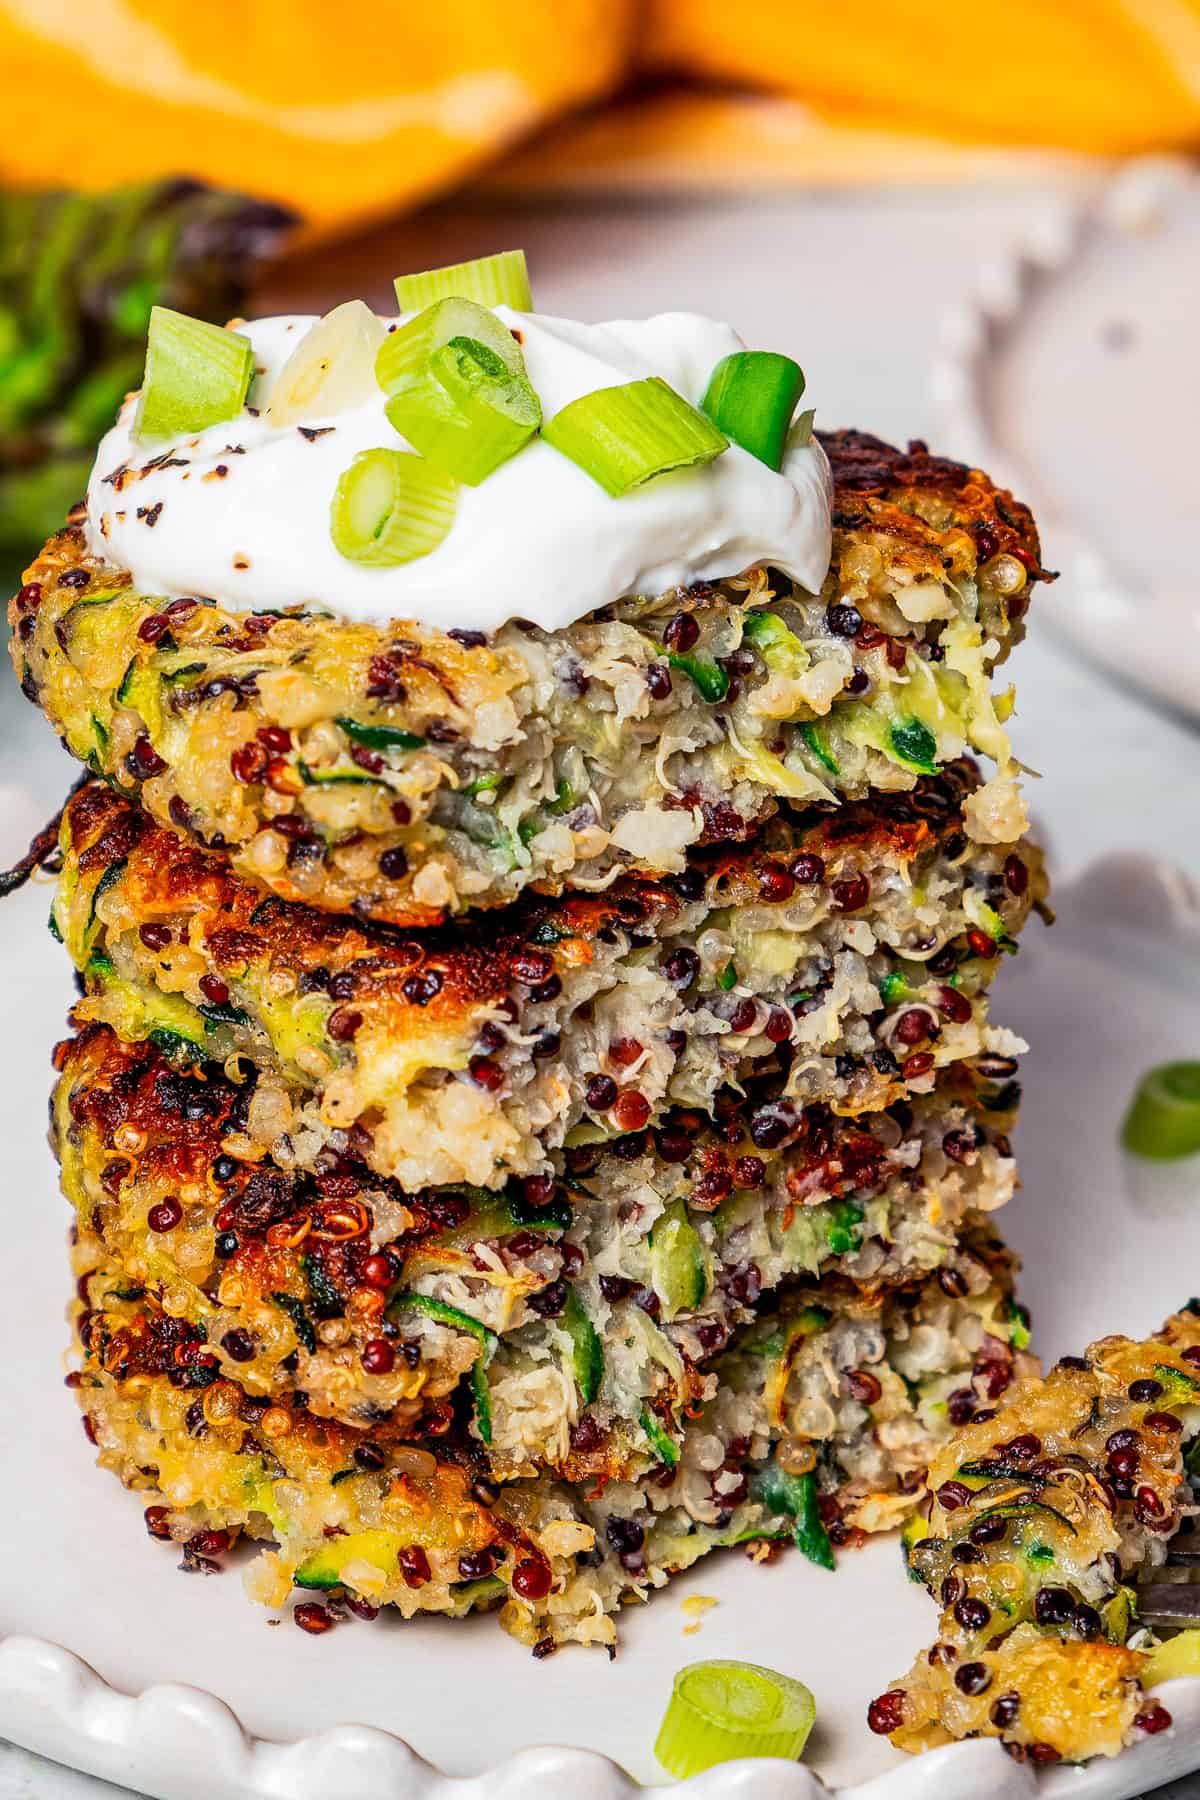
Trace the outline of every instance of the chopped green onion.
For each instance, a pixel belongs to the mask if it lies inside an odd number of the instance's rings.
[[[418,455],[382,448],[361,452],[339,478],[331,504],[330,529],[335,547],[344,558],[363,567],[393,567],[428,554],[444,540],[453,524],[457,503],[457,483]]]
[[[679,1671],[654,1750],[659,1761],[671,1774],[683,1780],[723,1763],[747,1757],[795,1760],[801,1756],[816,1717],[815,1703],[810,1690],[801,1683],[765,1667],[734,1661],[712,1661],[693,1664]]]
[[[734,442],[775,471],[781,468],[789,428],[796,404],[805,389],[805,376],[797,363],[782,354],[757,351],[741,351],[722,358],[713,371],[701,405],[704,412]]]
[[[364,725],[346,716],[337,716],[334,721],[349,739],[361,746],[374,750],[386,750],[393,749],[409,751],[423,746],[426,740],[422,737],[397,728]]]
[[[1200,1152],[1200,1061],[1180,1061],[1155,1067],[1142,1077],[1122,1127],[1121,1140],[1124,1147],[1135,1154],[1156,1160],[1171,1160]]]
[[[542,436],[558,451],[579,466],[613,497],[621,497],[640,484],[669,471],[706,465],[729,448],[726,436],[659,377],[650,378],[593,391],[568,404],[543,426]]]
[[[241,411],[254,370],[254,352],[246,336],[156,305],[151,311],[144,378],[133,424],[133,437],[138,442],[182,436],[234,418]]]
[[[361,299],[344,302],[315,323],[293,349],[270,388],[268,404],[269,422],[278,428],[344,412],[368,399],[375,392],[374,360],[386,334],[383,324]]]
[[[788,434],[790,446],[797,449],[805,447],[811,443],[814,435],[815,408],[808,408],[797,415]]]
[[[505,304],[518,311],[532,311],[533,303],[525,253],[518,249],[418,273],[398,276],[394,284],[397,302],[401,312],[416,312],[444,298],[464,298],[488,307]]]
[[[737,983],[737,970],[735,961],[731,959],[724,967],[718,977],[718,984],[722,991],[729,992]]]
[[[706,702],[716,704],[723,700],[728,693],[730,684],[727,672],[719,664],[705,657],[688,654],[670,654],[668,660],[671,666],[686,674]]]
[[[892,749],[898,758],[911,767],[925,773],[937,773],[937,742],[932,732],[919,720],[911,718],[893,723],[890,729],[890,738]]]
[[[527,378],[521,350],[507,327],[485,308],[470,300],[447,298],[431,306],[386,338],[376,360],[376,379],[388,397],[385,409],[389,421],[423,457],[459,481],[476,486],[518,451],[541,425],[541,406]]]
[[[708,1272],[701,1239],[688,1217],[682,1201],[675,1201],[665,1212],[650,1234],[652,1285],[662,1304],[664,1321],[669,1322],[681,1313],[693,1311],[703,1300],[708,1286]]]

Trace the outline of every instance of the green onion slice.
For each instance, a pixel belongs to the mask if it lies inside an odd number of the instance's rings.
[[[806,386],[803,371],[790,357],[771,352],[743,351],[722,358],[713,371],[701,405],[705,414],[734,442],[774,470],[780,470],[794,409]]]
[[[1124,1147],[1135,1154],[1156,1160],[1171,1160],[1200,1152],[1200,1061],[1178,1061],[1153,1068],[1142,1077],[1122,1127],[1121,1140]]]
[[[621,497],[646,481],[670,471],[707,465],[728,448],[728,438],[705,415],[686,401],[658,376],[593,391],[568,404],[543,426],[542,436],[568,459],[576,463],[613,497]]]
[[[402,313],[415,312],[446,298],[465,298],[490,308],[502,303],[521,311],[532,311],[533,301],[524,250],[518,249],[431,270],[397,277],[394,284],[397,302]]]
[[[351,300],[338,306],[316,322],[298,342],[277,375],[268,395],[269,421],[278,428],[336,414],[366,401],[375,392],[374,361],[386,334],[382,321],[360,300]]]
[[[144,378],[133,426],[133,438],[140,442],[190,434],[235,417],[241,411],[254,370],[254,352],[247,337],[157,305],[151,311]]]
[[[376,379],[388,397],[385,409],[389,421],[424,458],[458,481],[476,486],[518,451],[541,426],[541,406],[527,378],[521,350],[507,327],[484,307],[469,300],[449,298],[436,303],[387,336],[376,358]]]
[[[457,504],[457,485],[452,479],[419,456],[382,447],[359,453],[338,480],[331,505],[330,530],[335,547],[346,560],[368,568],[397,566],[428,554],[444,540],[453,525]]]
[[[815,1703],[810,1690],[798,1681],[761,1666],[733,1661],[711,1661],[692,1664],[679,1671],[655,1746],[656,1758],[673,1775],[682,1780],[722,1763],[747,1757],[795,1760],[801,1755],[815,1720]]]
[[[815,408],[808,408],[797,415],[788,434],[790,446],[797,449],[806,447],[812,442],[814,434]]]

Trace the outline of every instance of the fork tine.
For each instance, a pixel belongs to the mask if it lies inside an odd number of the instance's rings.
[[[1149,1625],[1188,1627],[1200,1625],[1200,1588],[1185,1584],[1153,1583],[1136,1589],[1138,1618]]]

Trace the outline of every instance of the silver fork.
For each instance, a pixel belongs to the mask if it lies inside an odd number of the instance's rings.
[[[1176,1582],[1150,1580],[1136,1587],[1138,1615],[1140,1621],[1155,1629],[1181,1629],[1200,1625],[1200,1584],[1193,1585],[1191,1581]],[[1196,1541],[1195,1534],[1190,1533],[1177,1539],[1168,1549],[1164,1567],[1183,1571],[1200,1570],[1200,1547],[1185,1547]]]

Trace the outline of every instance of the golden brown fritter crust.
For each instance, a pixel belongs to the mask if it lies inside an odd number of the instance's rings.
[[[503,1193],[449,1186],[408,1195],[332,1147],[297,1168],[304,1124],[269,1145],[252,1137],[259,1109],[272,1112],[279,1096],[214,1064],[181,1074],[150,1044],[125,1044],[101,1026],[59,1045],[51,1137],[80,1230],[97,1237],[134,1287],[159,1297],[171,1316],[197,1326],[219,1370],[262,1397],[301,1387],[315,1413],[362,1426],[387,1415],[411,1431],[432,1431],[448,1417],[450,1397],[480,1357],[479,1325],[496,1334],[497,1469],[507,1471],[543,1442],[560,1464],[567,1453],[556,1429],[509,1411],[507,1375],[532,1348],[547,1354],[543,1322],[570,1303],[577,1330],[590,1318],[601,1341],[620,1342],[643,1318],[637,1299],[666,1281],[654,1248],[654,1222],[667,1212],[703,1267],[704,1279],[686,1294],[664,1287],[670,1380],[653,1370],[647,1387],[665,1407],[664,1428],[691,1403],[697,1370],[753,1318],[762,1292],[813,1273],[853,1275],[836,1293],[878,1293],[931,1276],[954,1284],[962,1261],[955,1234],[973,1214],[1005,1203],[1014,1178],[1005,1117],[987,1110],[997,1097],[950,1082],[905,1113],[838,1119],[820,1107],[798,1114],[776,1105],[754,1113],[736,1095],[722,1095],[716,1124],[681,1109],[667,1118],[660,1155],[650,1134],[565,1152],[553,1178],[511,1183]],[[596,1387],[588,1396],[590,1473],[628,1459],[633,1435],[617,1389]],[[449,1329],[403,1304],[416,1289],[455,1309]],[[505,1349],[516,1336],[516,1365]]]
[[[180,839],[104,784],[92,781],[72,796],[65,813],[67,834],[84,880],[115,871],[132,912],[145,921],[200,920],[201,939],[216,968],[228,971],[250,962],[303,977],[318,969],[332,975],[354,968],[356,1001],[387,997],[394,1031],[406,1037],[440,1029],[463,1010],[504,1000],[515,983],[535,988],[564,967],[590,960],[590,947],[607,930],[635,925],[640,936],[661,936],[684,905],[678,884],[628,878],[597,894],[533,895],[500,912],[422,931],[391,929],[268,896],[236,873],[224,856]],[[736,907],[759,902],[797,854],[819,858],[829,879],[836,879],[852,852],[865,860],[895,860],[906,867],[944,841],[962,838],[962,797],[976,785],[967,765],[922,781],[914,794],[879,795],[832,812],[811,812],[793,823],[779,820],[763,841],[717,846],[695,859],[694,874],[710,890],[713,906]],[[1041,892],[1040,858],[1026,850],[1036,889]],[[439,978],[432,994],[424,978],[433,970]],[[410,981],[419,998],[409,999],[403,990]],[[857,910],[870,922],[869,905]]]
[[[1039,535],[1030,509],[1005,489],[997,489],[984,472],[930,453],[924,441],[912,440],[905,452],[870,434],[851,430],[818,433],[834,474],[835,563],[854,533],[880,532],[905,542],[915,566],[925,563],[933,576],[946,571],[970,574],[997,555],[1013,556],[1023,565],[1031,582],[1056,578],[1042,566]]]
[[[925,1093],[950,1065],[1021,1046],[988,1023],[989,984],[1045,890],[1037,849],[971,846],[961,826],[974,786],[970,770],[958,764],[906,794],[773,822],[756,845],[718,847],[697,857],[683,877],[654,882],[627,878],[600,894],[528,895],[509,909],[423,932],[382,928],[265,896],[216,853],[189,847],[98,783],[74,797],[62,821],[63,868],[52,920],[86,984],[78,1020],[103,1020],[129,1040],[171,1034],[177,1063],[244,1057],[313,1099],[325,1132],[356,1129],[366,1161],[411,1189],[460,1180],[486,1186],[539,1171],[576,1126],[610,1137],[660,1121],[672,1103],[706,1109],[724,1085],[775,1080],[792,1100],[857,1114]]]

